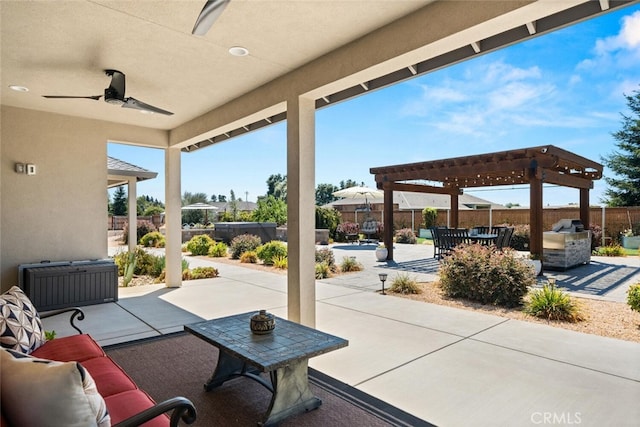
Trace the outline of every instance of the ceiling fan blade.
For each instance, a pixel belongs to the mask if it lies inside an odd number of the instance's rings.
[[[53,99],[86,99],[99,100],[102,96],[103,95],[87,96],[63,96],[47,95],[43,95],[44,98]]]
[[[208,32],[215,21],[223,12],[230,0],[207,0],[194,25],[192,32],[193,35],[204,36]]]
[[[156,113],[167,115],[173,115],[174,113],[158,108],[135,99],[135,98],[130,97],[125,99],[122,105],[123,108],[129,108],[141,110]]]

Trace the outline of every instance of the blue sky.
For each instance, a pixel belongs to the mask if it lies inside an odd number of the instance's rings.
[[[624,95],[640,89],[640,6],[636,5],[462,63],[319,111],[316,116],[316,182],[338,185],[341,180],[351,179],[373,187],[375,182],[369,171],[370,167],[425,161],[541,145],[551,144],[599,162],[615,148],[611,133],[621,128],[621,113],[628,113]],[[259,131],[190,153],[182,153],[182,192],[230,195],[230,189],[240,198],[252,201],[267,191],[266,179],[273,174],[286,174],[286,124],[280,123]],[[138,195],[148,195],[164,201],[164,154],[162,150],[109,144],[107,154],[159,173],[158,178],[138,184]],[[503,187],[499,190],[476,189],[465,192],[499,203],[529,204],[528,187]],[[579,202],[578,190],[559,187],[544,187],[544,205],[564,205]],[[606,188],[605,180],[599,180],[591,192],[591,204],[599,204]],[[612,173],[605,167],[605,177]]]

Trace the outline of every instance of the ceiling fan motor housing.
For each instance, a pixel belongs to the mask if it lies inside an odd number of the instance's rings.
[[[123,94],[119,94],[117,91],[110,87],[105,89],[104,94],[104,98],[106,102],[111,104],[120,105],[124,104],[124,98]]]

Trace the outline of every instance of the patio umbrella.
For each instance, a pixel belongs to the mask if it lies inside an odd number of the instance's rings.
[[[204,210],[205,212],[205,225],[208,221],[208,211],[211,210],[218,210],[217,206],[210,205],[206,203],[198,202],[200,203],[196,203],[184,206],[180,209],[185,210]]]
[[[365,204],[368,204],[368,199],[384,199],[384,193],[383,191],[371,188],[359,186],[353,186],[355,187],[350,187],[331,193],[335,196],[341,198],[365,198]]]
[[[384,193],[383,191],[371,188],[359,186],[353,186],[355,187],[350,187],[331,193],[335,196],[341,198],[350,198],[352,199],[365,198],[365,205],[370,211],[368,199],[384,199]],[[357,223],[357,211],[356,209],[355,217]]]

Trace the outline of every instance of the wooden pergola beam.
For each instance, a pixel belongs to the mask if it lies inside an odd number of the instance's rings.
[[[560,173],[552,170],[544,169],[539,169],[537,173],[539,174],[538,178],[543,180],[546,183],[581,189],[593,189],[593,183],[591,180],[585,179],[580,176]]]
[[[412,184],[389,182],[385,182],[382,186],[382,190],[403,191],[420,193],[443,194],[462,194],[462,190],[457,188],[451,188],[439,187],[428,185],[416,184]]]

